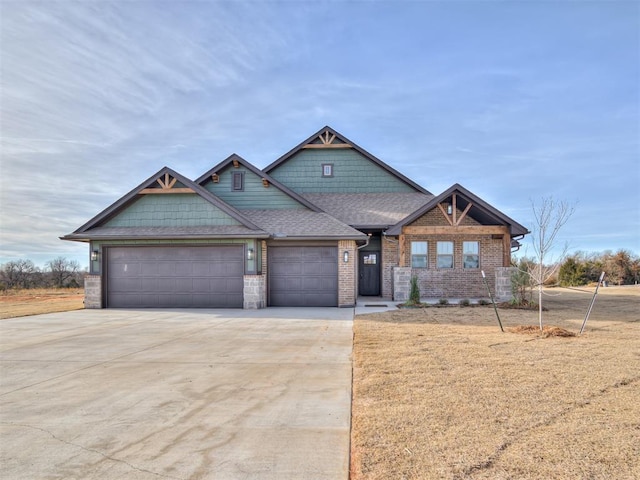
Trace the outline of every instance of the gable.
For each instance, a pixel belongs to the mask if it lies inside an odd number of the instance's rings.
[[[480,226],[502,226],[507,227],[512,237],[525,235],[530,232],[524,227],[458,184],[457,183],[396,224],[386,232],[390,235],[398,235],[402,233],[404,227],[443,227],[460,228]]]
[[[299,194],[316,193],[342,194],[347,193],[408,193],[417,192],[431,196],[428,191],[332,129],[327,126],[320,130],[264,169],[264,171]]]
[[[262,234],[257,226],[237,210],[187,178],[168,168],[164,167],[76,230],[63,238],[68,240],[85,241],[98,235],[108,235],[112,238],[123,236],[147,236],[152,234],[150,229],[160,230],[164,229],[163,234],[174,233],[176,228],[181,229],[184,234],[190,233],[184,229],[191,229],[193,234],[199,235]],[[205,233],[201,227],[208,227]],[[169,233],[167,229],[175,229]]]
[[[186,227],[220,225],[241,225],[240,222],[198,195],[185,193],[179,193],[168,195],[142,195],[102,225],[106,227]]]
[[[269,174],[298,193],[409,193],[417,191],[400,179],[366,157],[356,150],[350,148],[302,149]],[[332,171],[331,176],[323,176],[323,165],[331,165]]]
[[[201,184],[204,188],[232,206],[240,210],[257,209],[305,209],[305,206],[275,186],[267,179],[263,180],[263,176],[256,175],[253,171],[241,164],[237,168],[231,164],[216,173],[216,182],[212,174]],[[234,173],[240,175],[242,184],[240,189],[234,189]],[[236,174],[236,182],[239,180]]]

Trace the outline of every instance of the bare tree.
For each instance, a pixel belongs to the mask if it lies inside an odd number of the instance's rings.
[[[17,260],[8,262],[2,266],[0,273],[3,282],[7,288],[30,288],[34,282],[35,276],[39,271],[38,269],[31,260]]]
[[[47,266],[50,272],[50,277],[54,286],[60,288],[64,287],[68,284],[70,280],[75,278],[80,268],[80,266],[78,262],[74,260],[69,260],[66,258],[61,256],[47,262]]]
[[[557,237],[560,230],[568,221],[575,211],[575,207],[564,201],[557,201],[550,197],[543,197],[538,205],[532,200],[532,209],[535,220],[534,230],[531,236],[536,263],[533,269],[529,272],[538,290],[539,327],[543,331],[542,310],[542,301],[543,287],[546,281],[553,277],[567,255],[569,246],[567,242],[558,254],[553,254],[557,247]]]

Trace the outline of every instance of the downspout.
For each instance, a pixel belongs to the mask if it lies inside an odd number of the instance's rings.
[[[526,236],[523,234],[512,238],[511,240],[515,240],[517,243],[517,248],[516,246],[514,251],[514,247],[511,247],[511,253],[513,253],[518,252],[521,246],[521,245],[519,242],[519,240],[521,240]]]
[[[388,241],[392,243],[399,244],[399,241],[387,236],[386,232],[382,232],[382,236]]]
[[[368,235],[367,233],[367,238],[364,244],[360,246],[357,247],[357,250],[359,250],[368,246],[370,241],[370,239],[372,235],[370,232]]]

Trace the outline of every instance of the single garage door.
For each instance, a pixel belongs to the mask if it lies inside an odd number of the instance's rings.
[[[120,308],[243,308],[243,288],[244,258],[242,245],[225,246],[155,246],[133,247],[110,247],[106,249],[107,265],[107,284],[106,289],[107,307]]]
[[[286,247],[268,247],[269,302],[270,306],[338,306],[338,247],[325,246],[290,246]]]

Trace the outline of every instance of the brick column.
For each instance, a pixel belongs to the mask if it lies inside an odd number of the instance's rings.
[[[84,307],[87,309],[98,309],[102,308],[102,300],[101,275],[85,275],[84,282]]]
[[[411,267],[393,267],[393,300],[403,302],[409,299],[411,275]]]
[[[355,240],[340,240],[338,243],[338,266],[339,286],[338,307],[351,307],[355,306],[356,300],[356,268],[358,259]],[[349,252],[349,260],[345,264],[343,257],[345,251]]]
[[[244,275],[243,302],[243,309],[257,309],[264,308],[266,304],[264,275]]]
[[[495,270],[495,297],[496,301],[501,302],[509,301],[513,298],[511,280],[512,274],[516,271],[516,267],[497,267]]]

